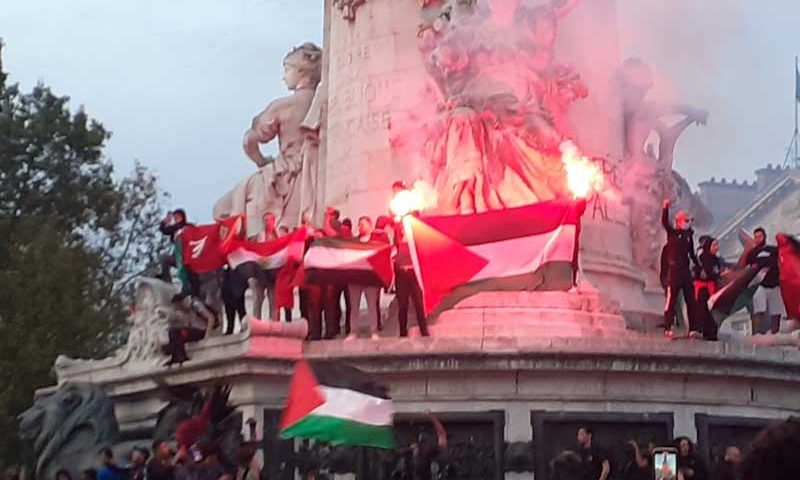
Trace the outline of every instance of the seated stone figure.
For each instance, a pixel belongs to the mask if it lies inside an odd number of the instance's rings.
[[[243,144],[245,154],[260,168],[257,172],[241,182],[215,204],[213,213],[216,220],[238,214],[247,214],[247,236],[251,237],[263,230],[262,219],[267,212],[272,212],[278,224],[298,226],[303,214],[314,214],[313,209],[315,202],[317,157],[317,133],[321,103],[317,95],[317,88],[321,80],[322,50],[312,43],[305,43],[291,51],[284,59],[284,82],[292,94],[275,100],[254,118],[250,129],[245,132]],[[276,138],[279,144],[278,157],[264,156],[259,146],[270,142]]]

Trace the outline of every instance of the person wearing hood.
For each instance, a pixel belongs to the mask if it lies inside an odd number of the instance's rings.
[[[719,242],[711,236],[705,235],[699,238],[700,247],[697,254],[698,262],[694,269],[693,276],[694,291],[696,300],[695,305],[695,316],[704,338],[708,340],[717,340],[717,325],[708,308],[708,300],[716,293],[723,265],[719,255]]]

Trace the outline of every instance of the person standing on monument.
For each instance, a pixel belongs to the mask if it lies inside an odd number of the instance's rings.
[[[177,209],[168,213],[164,219],[160,222],[159,230],[164,236],[169,236],[173,246],[173,253],[163,255],[160,259],[160,274],[156,277],[167,283],[172,283],[171,268],[175,267],[180,270],[179,276],[184,284],[188,284],[188,279],[183,278],[185,269],[183,269],[182,264],[180,246],[177,237],[180,231],[186,226],[192,224],[187,222],[186,212],[182,209]]]
[[[686,306],[690,329],[690,336],[695,337],[701,336],[699,327],[695,317],[695,299],[690,261],[695,265],[699,264],[695,252],[693,237],[693,231],[690,227],[692,220],[686,212],[681,210],[675,216],[675,225],[670,225],[669,216],[670,200],[664,200],[662,209],[661,222],[667,234],[666,255],[667,276],[666,301],[664,316],[664,335],[670,338],[674,335],[672,329],[676,319],[679,295],[682,295]]]
[[[373,340],[379,339],[378,329],[379,325],[379,312],[378,307],[379,303],[379,287],[375,286],[359,285],[352,284],[348,286],[351,311],[357,320],[359,316],[362,295],[366,297],[368,317],[371,323],[371,336]],[[358,221],[358,241],[366,243],[377,241],[381,238],[375,235],[373,224],[370,218],[366,216],[361,216]],[[356,338],[357,326],[353,326],[353,330],[345,339],[352,340]]]
[[[578,429],[577,436],[577,446],[576,451],[581,460],[581,480],[607,480],[610,473],[611,466],[607,454],[594,443],[592,429],[584,426]]]
[[[719,241],[712,237],[705,235],[700,238],[700,247],[697,255],[699,262],[694,269],[694,289],[696,301],[696,311],[695,315],[703,336],[706,340],[717,340],[717,325],[708,308],[708,300],[717,292],[717,286],[722,270],[722,261],[718,255],[719,249]]]
[[[759,227],[754,230],[754,245],[747,257],[747,263],[768,269],[765,276],[753,297],[753,313],[751,317],[753,334],[760,333],[778,333],[782,316],[786,313],[779,286],[778,250],[776,246],[766,244],[766,233],[763,227]],[[769,319],[769,324],[764,323]]]

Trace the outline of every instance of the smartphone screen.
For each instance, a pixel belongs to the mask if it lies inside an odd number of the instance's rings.
[[[654,451],[653,464],[655,480],[677,480],[677,453],[674,449],[658,448]]]

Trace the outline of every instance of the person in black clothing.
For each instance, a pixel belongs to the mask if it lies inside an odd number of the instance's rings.
[[[148,463],[145,470],[147,480],[175,480],[175,473],[174,458],[175,454],[165,440],[155,440],[152,445],[153,456]]]
[[[765,333],[769,330],[773,333],[778,333],[780,326],[780,321],[785,311],[779,287],[779,276],[778,253],[777,246],[766,245],[766,231],[760,227],[754,230],[754,246],[747,256],[747,264],[768,268],[765,276],[753,297],[753,313],[751,317],[753,333]],[[766,318],[769,317],[770,323],[765,325]]]
[[[577,440],[578,444],[575,450],[581,460],[581,480],[607,480],[610,473],[610,462],[606,453],[604,452],[593,443],[593,431],[588,427],[582,427],[578,429]]]
[[[787,421],[774,424],[759,433],[748,447],[748,452],[743,461],[741,471],[741,478],[747,480],[797,480],[800,476],[800,435],[800,418],[790,417]]]
[[[676,445],[678,452],[677,465],[685,480],[708,480],[708,471],[703,460],[694,452],[694,444],[686,437],[679,437],[676,441]]]
[[[663,226],[667,233],[667,243],[665,249],[667,268],[667,278],[666,301],[664,317],[664,328],[665,336],[673,336],[672,327],[675,322],[678,295],[682,294],[686,305],[690,326],[691,336],[699,336],[700,329],[695,318],[695,299],[690,264],[690,260],[695,266],[699,263],[696,257],[693,238],[693,231],[690,226],[692,220],[685,211],[680,211],[676,214],[674,228],[669,221],[669,214],[670,200],[664,200],[661,219]]]
[[[418,326],[423,337],[429,336],[423,302],[422,292],[414,271],[408,244],[402,237],[402,229],[397,229],[395,235],[397,254],[394,261],[396,297],[398,306],[399,337],[408,337],[408,320],[409,300],[413,301]]]
[[[623,477],[626,480],[654,480],[653,457],[653,452],[656,447],[655,442],[651,440],[646,448],[641,448],[635,440],[629,440],[628,444],[633,448],[633,457],[625,469]]]
[[[160,223],[159,230],[163,235],[169,236],[173,244],[176,242],[176,236],[179,231],[187,225],[186,212],[182,209],[177,209],[169,213]],[[171,254],[166,254],[161,257],[160,261],[161,273],[156,277],[167,283],[171,283],[172,279],[170,271],[172,267],[178,267],[176,260],[175,255]]]
[[[717,466],[712,477],[712,480],[741,480],[740,470],[741,464],[741,454],[740,449],[734,446],[730,446],[726,450],[724,458]]]
[[[695,316],[700,327],[703,337],[708,340],[717,340],[717,325],[708,308],[708,301],[716,292],[723,265],[718,255],[719,249],[719,242],[711,236],[700,236],[698,255],[699,264],[694,267],[694,290],[696,301],[696,311]]]
[[[447,447],[448,443],[446,430],[442,423],[431,412],[425,412],[434,427],[436,434],[436,442],[427,434],[423,433],[418,436],[417,442],[411,446],[411,467],[413,480],[432,480],[431,466],[437,458]]]
[[[247,281],[242,278],[235,269],[225,266],[221,292],[227,321],[224,334],[227,335],[233,334],[237,317],[240,323],[246,318],[245,298],[245,294],[248,287]]]

